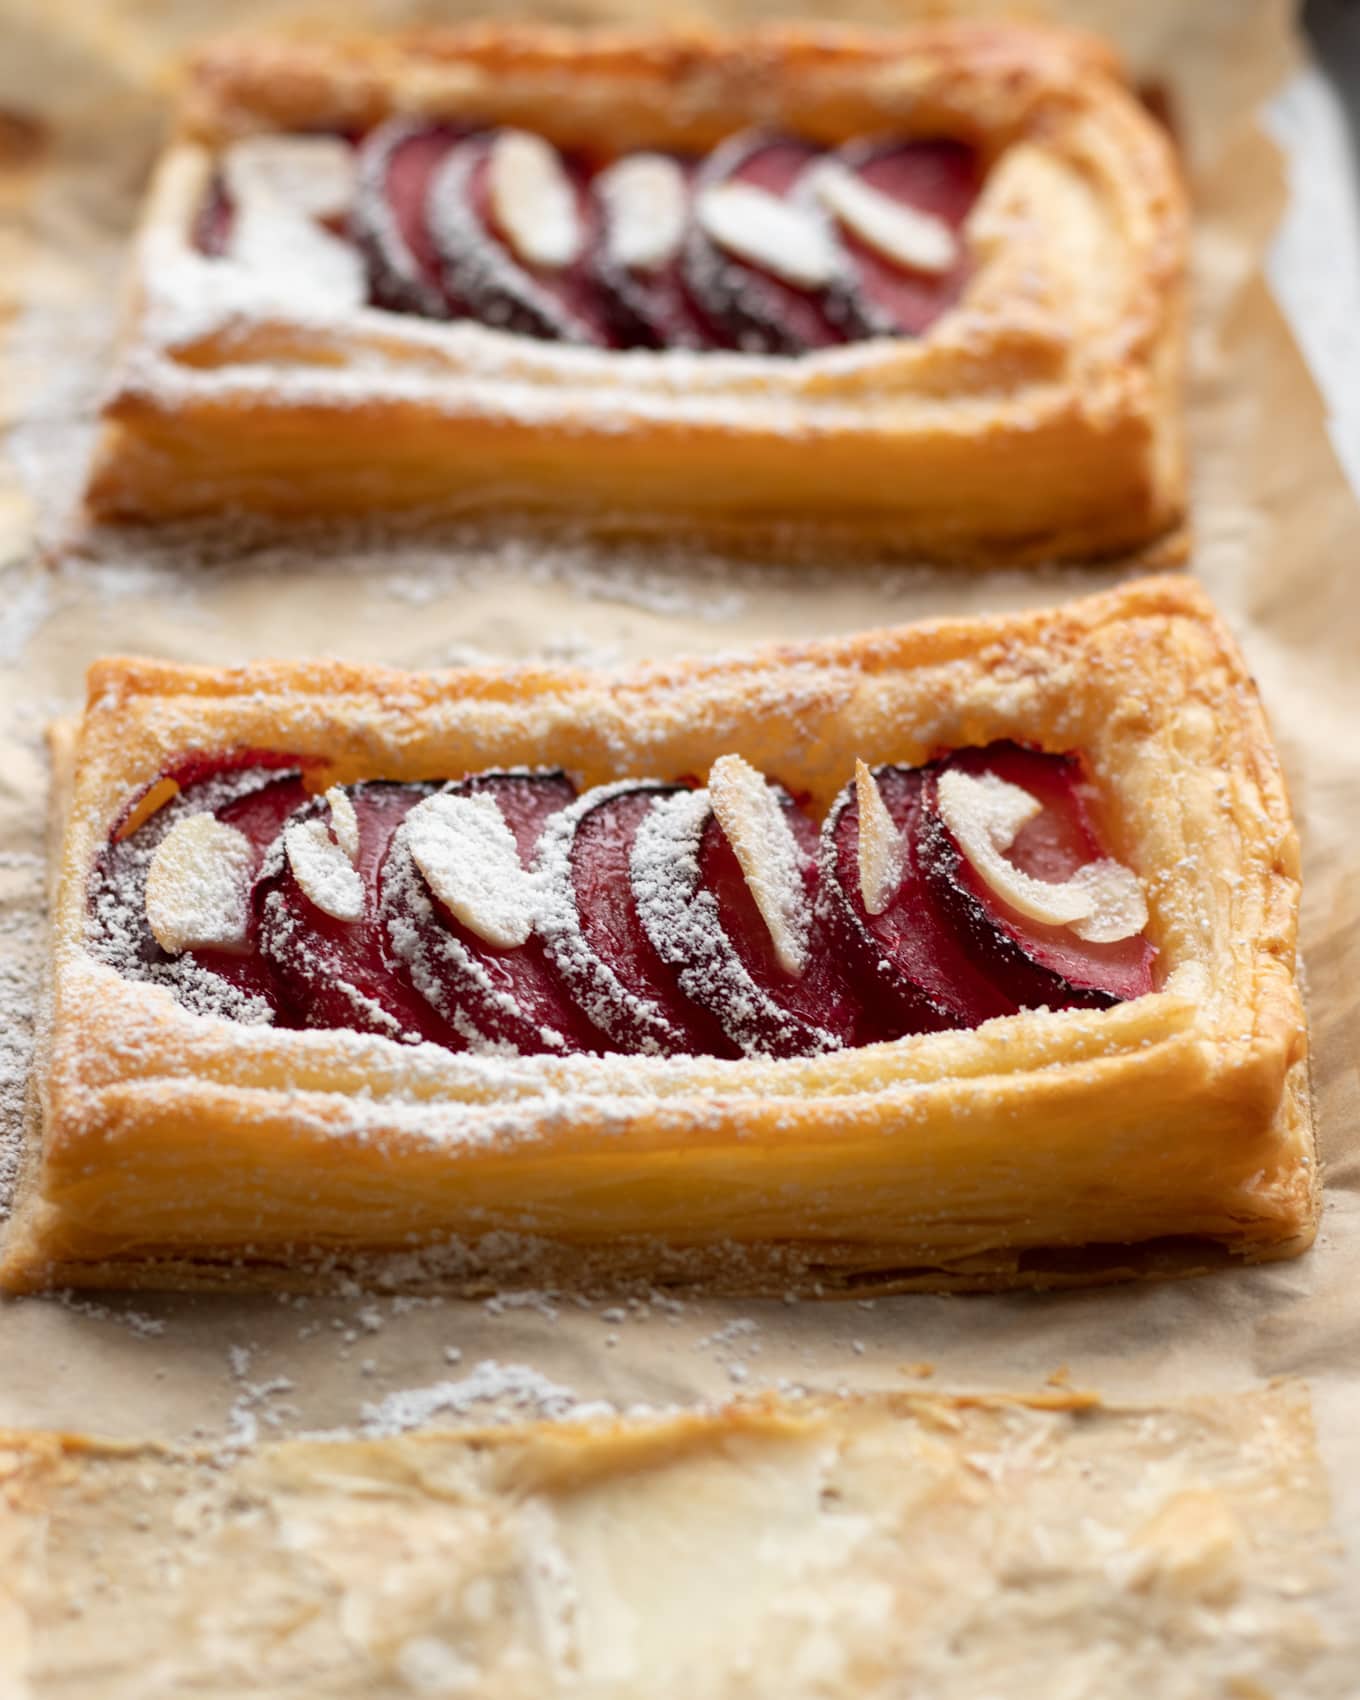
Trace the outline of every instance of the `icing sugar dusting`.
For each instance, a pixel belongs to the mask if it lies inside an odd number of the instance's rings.
[[[807,966],[811,927],[811,907],[802,875],[800,851],[776,792],[761,773],[739,756],[727,755],[714,762],[708,782],[712,811],[731,845],[771,935],[779,962],[789,974],[800,975]]]
[[[582,1402],[572,1391],[528,1365],[487,1359],[477,1364],[465,1377],[397,1391],[363,1407],[360,1426],[366,1435],[378,1437],[426,1427],[439,1418],[461,1420],[483,1411],[494,1420],[505,1422],[529,1416],[545,1419],[608,1417],[616,1414],[616,1406],[606,1401]]]
[[[362,883],[343,847],[336,841],[326,823],[318,819],[309,819],[287,826],[284,836],[285,851],[293,874],[304,893],[323,912],[341,921],[356,921],[362,912],[365,894]]]
[[[488,942],[508,949],[524,944],[532,931],[536,907],[535,882],[522,865],[515,840],[496,801],[491,797],[437,795],[417,804],[406,819],[405,831],[411,857],[433,892],[463,923]]]
[[[41,991],[45,969],[46,939],[43,894],[44,861],[38,854],[25,851],[0,852],[0,887],[6,894],[0,905],[0,1085],[0,1218],[8,1212],[19,1177],[29,1071],[38,1027]]]
[[[594,788],[548,820],[538,844],[537,869],[540,879],[538,930],[571,987],[574,997],[591,1021],[612,1039],[648,1055],[676,1049],[677,1033],[654,999],[643,997],[626,986],[613,968],[598,955],[585,937],[574,883],[572,857],[577,830],[585,817],[613,799],[641,790],[664,792],[669,788],[657,782],[626,780]]]
[[[252,847],[244,835],[207,813],[182,816],[161,840],[146,870],[146,914],[153,934],[164,949],[175,953],[195,947],[232,947],[244,944],[247,934],[247,892],[254,859]]]

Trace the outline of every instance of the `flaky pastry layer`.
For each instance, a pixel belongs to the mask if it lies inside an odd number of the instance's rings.
[[[1266,724],[1244,664],[1200,590],[1173,580],[1150,580],[1047,612],[951,621],[608,675],[531,665],[416,675],[336,662],[275,662],[224,671],[126,659],[96,665],[78,738],[54,913],[54,996],[27,1173],[0,1261],[0,1281],[14,1289],[52,1282],[303,1283],[381,1255],[384,1280],[471,1288],[496,1278],[700,1281],[745,1291],[1040,1285],[1294,1254],[1311,1240],[1317,1199],[1303,1013],[1295,967],[1298,845]],[[1100,794],[1102,841],[1139,875],[1148,898],[1156,991],[1104,1011],[1028,1011],[979,1026],[789,1061],[574,1056],[504,1060],[338,1031],[280,1031],[187,1012],[162,987],[127,981],[86,949],[88,882],[97,854],[131,802],[184,753],[273,748],[313,760],[307,783],[443,778],[499,765],[560,764],[583,786],[621,777],[696,774],[733,749],[825,810],[855,762],[919,764],[934,752],[1006,738],[1084,756]]]
[[[96,518],[139,521],[243,507],[281,517],[401,511],[572,516],[602,530],[685,529],[730,539],[793,535],[957,559],[1073,557],[1141,549],[1179,524],[1185,503],[1179,392],[1187,213],[1170,144],[1090,40],[1012,26],[952,24],[889,33],[782,27],[734,33],[587,34],[496,26],[381,40],[225,43],[191,68],[179,135],[158,170],[137,250],[129,328],[88,499]],[[367,308],[332,317],[224,284],[224,266],[193,251],[192,230],[222,148],[251,131],[363,128],[395,113],[527,126],[566,146],[704,148],[752,124],[788,129],[828,145],[866,134],[960,138],[978,149],[990,171],[965,232],[976,266],[963,298],[920,338],[885,338],[795,357],[565,347],[464,322],[437,323]]]
[[[17,1700],[88,1694],[94,1671],[102,1700],[185,1695],[373,1697],[474,1693],[486,1700],[572,1695],[595,1700],[727,1700],[838,1694],[880,1700],[918,1689],[943,1700],[1067,1691],[1125,1700],[1153,1691],[1169,1700],[1232,1694],[1341,1695],[1356,1648],[1339,1620],[1327,1493],[1304,1389],[1288,1386],[1149,1408],[1107,1408],[1072,1392],[1022,1399],[890,1395],[753,1402],[708,1412],[383,1436],[384,1406],[373,1407],[368,1436],[274,1442],[233,1458],[43,1434],[0,1433],[1,1679]]]

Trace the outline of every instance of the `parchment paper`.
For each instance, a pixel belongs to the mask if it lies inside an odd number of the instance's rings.
[[[47,1299],[0,1308],[0,1424],[49,1424],[123,1436],[235,1438],[318,1423],[387,1425],[484,1413],[486,1397],[535,1413],[568,1410],[577,1398],[663,1405],[785,1383],[888,1387],[930,1372],[939,1388],[1031,1388],[1066,1365],[1073,1381],[1119,1398],[1160,1399],[1242,1388],[1283,1373],[1308,1379],[1360,1601],[1360,1093],[1353,1046],[1360,988],[1360,670],[1360,599],[1354,578],[1360,514],[1331,454],[1318,397],[1260,275],[1260,258],[1284,196],[1280,158],[1254,125],[1253,110],[1295,61],[1288,7],[1274,0],[1068,1],[1058,12],[1113,32],[1143,76],[1166,88],[1191,167],[1198,219],[1191,403],[1197,572],[1241,636],[1271,712],[1305,840],[1304,931],[1327,1205],[1318,1247],[1301,1261],[1160,1287],[992,1298],[909,1297],[848,1306],[633,1300],[612,1305],[530,1293],[479,1304],[401,1300]],[[12,0],[0,6],[0,107],[34,121],[0,123],[0,324],[12,314],[0,390],[12,426],[0,493],[0,1111],[14,1123],[43,949],[35,908],[42,872],[43,721],[79,703],[85,666],[99,653],[126,649],[208,663],[315,651],[416,666],[544,652],[605,663],[916,618],[1053,601],[1109,583],[1112,569],[976,576],[918,570],[735,565],[646,552],[602,557],[581,546],[321,536],[251,548],[242,537],[87,538],[74,512],[94,404],[107,367],[124,244],[164,114],[164,67],[175,50],[219,25],[222,8],[197,0],[162,8]],[[435,8],[355,3],[323,8],[328,22],[427,19]],[[249,0],[230,9],[233,28],[300,16],[285,0]],[[631,0],[553,6],[557,17],[637,15]],[[885,0],[837,0],[823,14],[901,17]],[[687,11],[763,13],[768,0]]]

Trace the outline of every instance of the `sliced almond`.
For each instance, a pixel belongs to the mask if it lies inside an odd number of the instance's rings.
[[[266,287],[286,293],[289,301],[306,301],[335,312],[358,307],[366,300],[367,284],[362,256],[351,242],[334,234],[320,221],[344,217],[353,201],[356,175],[355,151],[339,138],[322,136],[252,137],[230,146],[223,159],[224,185],[234,207],[229,244],[230,256]]]
[[[800,976],[807,966],[812,915],[802,872],[799,848],[777,794],[759,771],[738,755],[728,755],[713,763],[708,788],[712,810],[733,850],[769,932],[779,964],[789,975]]]
[[[262,195],[276,199],[315,219],[339,218],[348,212],[354,195],[357,171],[355,150],[340,138],[321,135],[272,135],[245,138],[232,144],[225,152],[222,165],[224,185],[233,202],[250,201]]]
[[[581,253],[584,237],[574,188],[555,149],[541,137],[517,129],[499,133],[491,146],[488,168],[489,201],[495,223],[519,259],[527,265],[559,270],[573,263]]]
[[[346,853],[336,841],[324,820],[313,818],[287,826],[284,835],[284,847],[292,872],[304,894],[318,909],[338,920],[352,923],[362,915],[364,903],[364,888]]]
[[[1115,861],[1102,859],[1079,868],[1069,881],[1059,884],[1033,879],[1004,856],[1020,829],[1043,807],[1030,793],[991,774],[974,775],[950,769],[939,776],[937,793],[940,815],[964,855],[992,891],[1019,914],[1044,925],[1070,927],[1076,935],[1092,942],[1113,942],[1139,933],[1147,920],[1146,900],[1135,874]]]
[[[959,256],[959,242],[950,226],[937,218],[906,205],[885,194],[836,161],[827,161],[815,172],[814,183],[819,200],[845,228],[895,266],[932,275],[942,275],[954,268]]]
[[[248,923],[248,893],[256,857],[249,840],[241,832],[206,812],[178,819],[155,848],[148,867],[145,889],[146,916],[152,933],[163,949],[174,954],[199,947],[238,951],[246,944]]]
[[[330,809],[331,827],[335,839],[352,863],[357,861],[360,845],[359,823],[352,801],[347,793],[338,786],[332,786],[325,792],[325,799]]]
[[[892,820],[874,775],[863,761],[856,759],[855,775],[858,827],[858,860],[861,895],[867,912],[876,916],[886,909],[901,882],[903,868],[905,843],[903,835]]]
[[[822,288],[832,282],[841,268],[841,259],[832,235],[815,213],[779,198],[754,185],[730,181],[705,188],[695,202],[698,225],[712,241],[727,252],[804,289]]]
[[[413,861],[437,898],[465,925],[488,943],[505,949],[523,945],[532,933],[536,912],[536,890],[532,877],[523,867],[514,837],[498,805],[491,797],[436,795],[420,803],[407,815],[404,829]]]
[[[1138,878],[1131,869],[1112,859],[1101,859],[1078,868],[1069,883],[1087,893],[1092,901],[1092,912],[1087,918],[1071,924],[1071,929],[1080,939],[1095,943],[1112,943],[1141,933],[1149,921],[1146,897]]]
[[[624,269],[646,273],[658,271],[670,262],[679,251],[684,234],[688,200],[685,175],[675,160],[661,154],[643,152],[625,156],[598,176],[596,184],[605,213],[605,243],[610,258]]]

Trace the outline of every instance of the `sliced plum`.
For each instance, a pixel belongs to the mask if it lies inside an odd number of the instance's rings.
[[[655,801],[639,828],[629,865],[640,917],[657,954],[676,972],[682,993],[709,1011],[741,1054],[781,1057],[817,1054],[862,1042],[865,1014],[845,978],[820,917],[817,899],[816,828],[781,786],[778,795],[798,849],[799,869],[812,917],[806,966],[801,974],[789,973],[780,963],[770,931],[735,852],[713,812],[707,791],[682,792]]]
[[[455,310],[489,325],[536,338],[602,346],[610,343],[607,318],[595,286],[591,256],[597,237],[598,212],[581,167],[555,154],[553,169],[564,172],[570,187],[569,215],[579,224],[579,238],[565,250],[562,263],[527,263],[514,249],[509,233],[496,217],[492,188],[493,150],[509,141],[547,145],[514,131],[472,136],[456,144],[430,177],[426,203],[426,218],[444,292],[458,306]]]
[[[1019,1004],[994,983],[968,952],[953,923],[952,914],[940,906],[917,861],[917,839],[928,769],[891,766],[876,768],[873,776],[888,814],[901,839],[902,861],[900,880],[879,913],[868,912],[861,887],[859,805],[853,781],[841,792],[823,824],[820,852],[823,896],[830,932],[844,954],[863,1000],[885,1036],[952,1028],[969,1028],[996,1016],[1014,1013]]]
[[[379,308],[445,319],[457,312],[457,302],[445,292],[439,261],[427,223],[426,206],[431,178],[460,138],[460,131],[446,125],[391,119],[369,132],[358,149],[356,196],[350,218],[350,234],[366,259],[371,300]]]
[[[713,151],[694,178],[693,216],[683,252],[682,273],[689,295],[722,344],[754,352],[793,355],[870,334],[874,326],[864,315],[853,272],[816,200],[801,187],[822,153],[811,144],[789,137],[750,130],[734,136]],[[739,256],[731,242],[720,242],[704,227],[708,192],[741,185],[773,198],[806,225],[813,252],[808,258],[825,258],[824,270],[801,273],[793,240],[785,257],[786,274],[753,260],[750,249]],[[736,234],[761,211],[759,201],[750,209],[735,209]],[[799,283],[799,275],[816,279]]]
[[[979,157],[967,144],[943,140],[864,142],[850,143],[833,156],[835,162],[891,202],[939,221],[957,238],[952,263],[941,269],[923,269],[894,258],[841,222],[840,239],[853,265],[857,294],[864,312],[879,334],[921,335],[959,298],[971,272],[971,259],[958,234],[980,191],[982,175]]]
[[[626,155],[596,175],[591,184],[598,234],[592,255],[595,284],[615,342],[627,347],[700,349],[714,346],[715,336],[689,297],[682,275],[682,259],[695,161],[664,155]]]
[[[960,750],[928,770],[918,821],[915,851],[925,880],[941,912],[948,916],[964,947],[989,977],[1022,1007],[1106,1007],[1151,991],[1154,948],[1143,933],[1103,944],[1081,938],[1069,925],[1046,925],[1021,914],[992,889],[963,852],[941,815],[938,792],[940,775],[952,769],[977,776],[992,775],[1031,794],[1042,807],[1020,830],[1005,855],[1023,873],[1052,885],[1063,885],[1081,868],[1105,856],[1090,812],[1090,790],[1078,758],[1031,750],[1007,741],[976,749]]]
[[[270,970],[251,945],[240,951],[201,947],[171,953],[160,946],[147,920],[147,875],[158,847],[172,830],[190,816],[207,812],[245,836],[253,853],[256,874],[282,823],[306,798],[296,758],[244,751],[210,757],[189,756],[168,770],[163,778],[179,788],[135,826],[142,804],[135,804],[97,861],[90,884],[91,947],[95,954],[131,977],[166,985],[192,1010],[253,1021],[287,1020],[283,995]]]
[[[364,896],[357,918],[340,918],[322,909],[307,895],[287,854],[282,833],[276,836],[253,895],[255,946],[272,970],[296,1026],[351,1029],[409,1043],[429,1041],[457,1050],[464,1042],[396,972],[386,950],[378,903],[379,871],[392,836],[409,811],[436,787],[428,785],[370,782],[345,789],[357,829],[357,852],[351,860]],[[286,826],[317,822],[330,828],[331,805],[326,797],[314,797],[293,813]]]
[[[655,782],[626,781],[593,789],[551,819],[540,838],[538,864],[544,888],[539,930],[551,959],[578,1005],[603,1033],[625,1051],[672,1055],[738,1055],[737,1051],[708,1011],[682,994],[675,972],[658,954],[640,919],[630,877],[630,856],[639,826],[656,800],[675,795],[684,788]]]
[[[459,919],[434,892],[413,856],[408,830],[394,835],[380,875],[380,909],[387,946],[412,986],[450,1026],[476,1047],[501,1046],[522,1054],[596,1052],[610,1048],[607,1041],[577,1007],[539,937],[511,946],[494,945]],[[532,868],[540,833],[549,818],[572,803],[576,789],[561,772],[492,772],[441,788],[440,797],[491,798],[511,830],[523,870]]]
[[[226,253],[229,246],[234,218],[234,210],[220,174],[215,173],[193,224],[193,243],[198,252],[209,258],[220,258]]]

